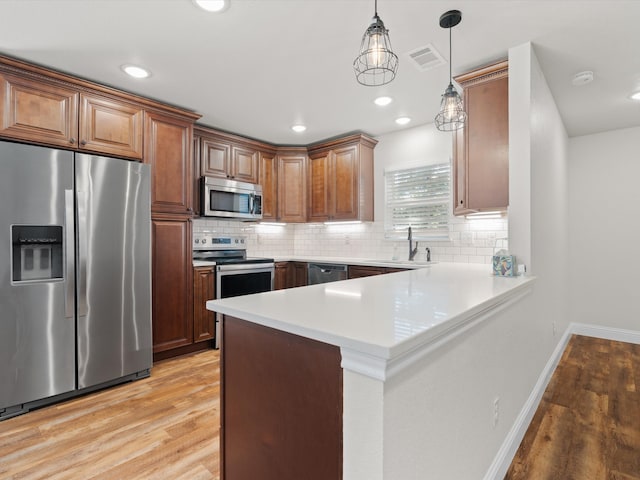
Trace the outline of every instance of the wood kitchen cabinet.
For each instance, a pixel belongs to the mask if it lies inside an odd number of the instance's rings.
[[[292,278],[291,287],[307,286],[308,282],[308,264],[305,262],[293,262],[293,274]]]
[[[259,182],[262,187],[262,206],[263,220],[268,221],[272,221],[277,220],[277,197],[278,179],[277,160],[275,152],[266,152],[262,151],[260,154],[260,162],[259,166],[260,178]]]
[[[304,286],[307,286],[308,282],[307,272],[308,270],[308,264],[305,262],[296,262],[287,261],[283,262],[276,262],[275,265],[274,290]]]
[[[277,218],[279,221],[292,223],[301,223],[305,222],[307,218],[306,201],[306,192],[307,180],[306,176],[307,168],[307,159],[306,148],[286,148],[278,149],[277,157],[278,167],[278,190],[277,209],[278,213]]]
[[[308,221],[346,221],[350,220],[373,221],[373,149],[378,142],[362,133],[309,147],[308,204]]]
[[[274,281],[274,290],[279,290],[283,289],[290,288],[290,276],[289,272],[290,270],[291,262],[285,261],[283,262],[275,262]]]
[[[492,211],[506,211],[508,206],[509,123],[508,100],[508,62],[504,61],[466,73],[455,78],[462,88],[467,120],[465,127],[454,133],[453,161],[454,195],[454,215],[463,215]]]
[[[253,142],[248,139],[244,143],[242,137],[213,130],[206,127],[197,127],[196,134],[201,138],[200,149],[200,175],[214,177],[231,179],[251,183],[258,183],[259,177],[259,171],[258,167],[259,153]]]
[[[348,279],[365,277],[383,274],[398,272],[402,271],[406,271],[408,269],[393,267],[372,266],[364,265],[348,265]]]
[[[85,92],[52,82],[0,72],[0,116],[2,123],[0,127],[0,135],[32,142],[74,149],[101,154],[142,159],[143,149],[143,106],[102,95]]]
[[[192,192],[193,180],[191,170],[192,163],[191,150],[192,146],[193,124],[192,120],[156,112],[145,112],[145,155],[144,162],[150,164],[152,168],[152,183],[151,188],[152,212],[173,213],[192,215],[193,211],[192,205],[194,200]]]
[[[215,313],[206,309],[206,301],[215,299],[215,267],[211,266],[203,266],[201,267],[194,267],[193,272],[193,342],[200,342],[206,340],[210,340],[215,338]]]
[[[191,220],[179,215],[156,214],[152,219],[152,280],[153,350],[154,354],[179,347],[192,344],[194,335],[192,311],[193,302],[191,295],[192,282]]]

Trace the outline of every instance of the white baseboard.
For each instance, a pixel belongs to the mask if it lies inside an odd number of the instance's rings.
[[[640,344],[640,331],[627,330],[601,326],[577,323],[573,323],[568,327],[572,334],[575,334],[599,338],[610,340],[636,344]]]
[[[572,334],[574,334],[630,343],[640,344],[640,331],[626,330],[587,324],[571,323],[561,338],[538,379],[536,384],[495,457],[490,467],[485,475],[483,480],[503,480],[507,472],[540,402],[553,373],[559,362]]]

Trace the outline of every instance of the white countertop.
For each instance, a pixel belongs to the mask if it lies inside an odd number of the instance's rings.
[[[404,261],[398,261],[374,259],[355,258],[333,257],[301,256],[290,256],[286,257],[275,257],[274,262],[282,262],[291,261],[309,263],[323,263],[347,265],[377,266],[386,267],[411,269],[429,266],[438,262]],[[214,266],[216,261],[206,260],[192,260],[193,267],[208,266]]]
[[[450,334],[476,318],[530,289],[535,277],[494,277],[490,265],[439,263],[428,267],[388,274],[210,301],[206,304],[208,309],[270,327],[337,346],[347,351],[388,362]]]
[[[353,258],[337,257],[299,256],[293,256],[289,257],[275,257],[275,262],[288,261],[314,263],[321,263],[347,265],[376,266],[409,269],[420,268],[432,265],[438,262],[408,261],[398,261],[379,259]]]

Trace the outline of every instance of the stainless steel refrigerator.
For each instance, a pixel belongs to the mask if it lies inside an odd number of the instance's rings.
[[[0,419],[8,418],[35,407],[97,388],[149,375],[152,362],[151,323],[150,190],[149,166],[134,162],[8,142],[0,142]]]

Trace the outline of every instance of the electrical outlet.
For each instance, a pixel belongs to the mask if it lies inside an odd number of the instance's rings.
[[[350,237],[347,235],[344,236],[345,245],[349,245],[350,243]]]
[[[499,406],[500,398],[496,397],[493,402],[493,425],[494,429],[497,425],[499,420]]]

